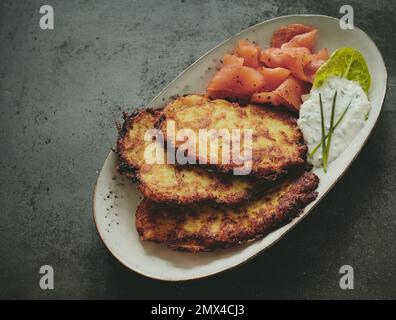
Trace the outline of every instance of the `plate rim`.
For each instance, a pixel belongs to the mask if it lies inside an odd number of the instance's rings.
[[[246,259],[231,266],[224,267],[219,270],[207,273],[203,275],[191,276],[184,278],[168,278],[158,275],[157,276],[147,273],[142,270],[137,270],[133,268],[121,257],[108,246],[98,226],[97,217],[95,206],[96,198],[96,191],[99,179],[104,165],[114,152],[113,148],[109,151],[96,178],[92,192],[92,216],[96,230],[105,248],[123,265],[130,271],[132,271],[147,278],[169,282],[180,282],[189,281],[206,278],[218,274],[228,271],[241,266],[258,256],[270,248],[282,239],[304,219],[308,214],[302,216],[299,222],[292,225],[289,229],[268,245]],[[245,32],[265,23],[287,18],[306,17],[320,17],[340,21],[336,17],[318,14],[293,14],[291,15],[285,15],[265,20],[242,30],[224,40],[206,52],[186,68],[162,89],[147,105],[151,105],[161,94],[167,90],[169,86],[208,54],[230,40]],[[375,121],[373,126],[361,146],[345,169],[335,180],[323,194],[322,199],[327,195],[345,174],[361,152],[375,128],[378,122],[388,90],[388,75],[387,70],[383,56],[377,45],[365,31],[356,26],[353,27],[364,34],[374,46],[377,50],[382,60],[384,66],[383,73],[385,84],[382,94],[382,99],[378,116]],[[322,201],[320,200],[313,204],[309,211],[310,212]]]

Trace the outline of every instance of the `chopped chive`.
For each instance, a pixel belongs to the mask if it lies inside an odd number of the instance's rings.
[[[323,112],[323,107],[321,95],[319,92],[320,111],[321,113],[321,122],[322,140],[322,145],[323,163],[323,168],[326,173],[326,164],[327,162],[325,161],[326,151],[326,140],[325,136],[326,136],[325,132],[325,128]]]
[[[337,91],[335,91],[335,93],[333,97],[331,115],[330,122],[330,126],[327,140],[326,147],[326,166],[327,168],[327,163],[330,151],[330,149],[332,137],[334,130],[334,120],[336,101],[337,95]]]
[[[351,100],[347,106],[344,110],[343,112],[336,122],[334,126],[334,132],[335,130],[344,117],[350,106],[352,101],[352,98]],[[319,142],[315,148],[312,151],[309,155],[309,158],[312,158],[313,156],[319,148],[321,146],[322,142]],[[326,134],[325,138],[327,138],[329,134]]]

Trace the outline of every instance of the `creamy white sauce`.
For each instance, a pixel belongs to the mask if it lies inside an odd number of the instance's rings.
[[[333,133],[328,158],[328,164],[335,159],[346,149],[353,139],[364,125],[367,116],[371,108],[371,105],[365,93],[357,83],[340,77],[332,77],[325,82],[320,88],[316,88],[311,90],[310,94],[303,97],[304,101],[300,109],[298,124],[302,132],[310,153],[320,143],[322,138],[321,123],[321,117],[319,99],[319,93],[321,93],[326,134],[329,132],[330,125],[332,102],[335,91],[337,91],[337,97],[335,111],[334,124],[337,121],[351,100],[351,105],[342,120]],[[316,167],[322,166],[322,148],[320,146],[312,158],[308,158],[308,162],[312,163]]]

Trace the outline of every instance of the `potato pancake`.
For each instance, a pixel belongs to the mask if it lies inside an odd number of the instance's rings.
[[[144,136],[146,131],[153,128],[154,124],[162,114],[161,110],[140,109],[130,115],[124,114],[124,125],[119,127],[119,135],[117,143],[117,150],[120,160],[119,171],[138,181],[140,190],[144,196],[158,202],[186,204],[205,201],[212,201],[225,204],[234,204],[251,197],[257,190],[257,185],[262,183],[256,182],[246,177],[238,177],[210,172],[201,167],[195,166],[177,166],[169,164],[147,164],[144,158],[144,152],[146,147],[151,141],[145,141]]]
[[[304,142],[302,134],[297,125],[295,117],[276,108],[257,106],[252,104],[242,107],[235,103],[231,103],[223,99],[210,100],[206,95],[189,95],[180,97],[166,105],[156,126],[161,129],[168,144],[177,149],[179,147],[188,143],[188,138],[184,141],[170,140],[167,136],[167,128],[169,123],[174,123],[176,132],[183,129],[192,130],[197,138],[203,129],[215,131],[240,129],[240,133],[244,130],[252,130],[251,157],[241,156],[247,149],[244,144],[244,137],[240,138],[239,144],[240,151],[238,155],[245,165],[250,164],[251,174],[259,178],[274,180],[293,169],[302,167],[305,163],[307,148]],[[232,151],[233,145],[231,139],[223,139],[217,134],[209,134],[206,148],[200,148],[200,138],[196,139],[195,157],[198,163],[206,164],[217,171],[231,173],[237,168],[242,168],[241,162],[227,160],[222,157],[223,149]],[[217,153],[217,163],[210,162],[213,152]],[[218,145],[218,149],[214,151],[209,147],[212,142]]]
[[[181,206],[168,206],[153,202],[148,199],[144,199],[139,206],[136,213],[136,227],[142,240],[168,244],[171,249],[190,252],[211,251],[217,248],[224,248],[236,245],[246,241],[260,238],[283,225],[300,214],[305,207],[317,197],[316,189],[319,181],[317,175],[307,172],[299,176],[289,177],[285,180],[277,183],[256,199],[242,205],[235,207],[221,205],[213,206],[206,205],[189,207]]]

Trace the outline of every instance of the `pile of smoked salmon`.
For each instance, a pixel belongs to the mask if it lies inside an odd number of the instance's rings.
[[[270,48],[262,49],[254,43],[244,40],[240,40],[236,49],[232,54],[228,53],[224,55],[221,68],[208,83],[207,90],[208,96],[214,99],[218,98],[249,101],[254,103],[269,104],[276,106],[282,105],[293,111],[298,113],[302,100],[301,96],[309,92],[315,73],[324,62],[328,59],[329,55],[326,48],[316,52],[312,52],[318,30],[310,26],[299,24],[292,24],[280,28],[274,32],[271,41]]]

